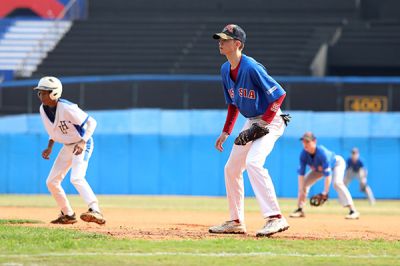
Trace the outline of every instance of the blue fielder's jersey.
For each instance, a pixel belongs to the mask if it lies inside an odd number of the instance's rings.
[[[322,145],[318,145],[316,148],[316,152],[313,156],[304,150],[300,153],[300,166],[298,170],[298,175],[305,175],[306,166],[308,165],[312,170],[318,172],[323,173],[324,176],[328,176],[332,174],[332,170],[336,163],[335,153],[330,151]]]
[[[286,93],[282,87],[271,77],[268,74],[265,68],[259,63],[252,58],[242,54],[240,65],[236,82],[233,81],[230,76],[230,65],[229,61],[225,62],[221,67],[221,71],[224,93],[227,104],[232,104],[238,107],[239,110],[242,115],[247,118],[254,117],[264,114],[268,106]]]
[[[363,162],[359,159],[355,162],[354,163],[350,157],[347,161],[347,169],[351,169],[355,172],[358,172],[360,169],[361,168],[365,167],[364,166]]]

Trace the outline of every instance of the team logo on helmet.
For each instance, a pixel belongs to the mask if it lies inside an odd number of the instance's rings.
[[[223,31],[227,31],[233,34],[234,29],[235,25],[234,24],[230,24],[226,26],[225,27]]]

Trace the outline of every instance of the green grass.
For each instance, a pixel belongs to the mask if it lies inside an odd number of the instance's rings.
[[[260,265],[268,261],[268,265],[321,265],[355,265],[397,265],[399,258],[400,242],[346,240],[320,240],[316,241],[306,240],[288,240],[270,239],[248,240],[231,239],[189,240],[159,241],[116,239],[102,235],[90,233],[86,233],[65,229],[51,229],[0,225],[0,263],[16,263],[42,265],[112,265],[116,264],[123,265],[205,265]],[[221,254],[225,254],[222,258]]]
[[[227,200],[223,197],[191,197],[169,196],[133,196],[118,195],[114,196],[99,196],[99,201],[102,208],[111,208],[134,209],[149,210],[153,211],[162,210],[169,210],[174,211],[178,210],[201,211],[214,211],[218,212],[223,211],[227,211]],[[57,208],[54,199],[48,195],[0,195],[0,206],[40,207]],[[366,200],[356,200],[355,202],[358,209],[362,214],[375,215],[400,215],[400,201],[388,200],[379,200],[376,205],[371,207]],[[326,213],[335,214],[343,214],[344,211],[335,198],[324,204],[330,208],[307,208],[307,213],[317,213],[322,214]],[[290,213],[296,206],[296,201],[293,199],[279,199],[280,205],[284,213]],[[245,203],[246,212],[259,212],[259,205],[254,198],[246,198]],[[67,196],[74,207],[87,208],[82,200],[78,195]]]
[[[22,219],[0,219],[0,225],[9,224],[42,224],[45,222],[36,220]]]
[[[368,241],[356,240],[302,240],[276,239],[242,239],[232,238],[193,240],[140,240],[118,239],[99,234],[81,232],[70,229],[55,229],[31,227],[26,227],[13,224],[13,220],[2,220],[0,224],[0,265],[151,265],[303,265],[397,265],[400,258],[400,241],[372,240]],[[103,208],[141,209],[150,211],[165,210],[227,211],[226,199],[222,198],[188,197],[152,197],[130,196],[99,196]],[[0,195],[0,206],[41,207],[56,208],[54,201],[50,196]],[[365,200],[355,202],[363,215],[391,215],[400,216],[400,201],[379,201],[377,205],[371,208]],[[328,203],[328,208],[309,208],[308,212],[324,213],[325,212],[343,214],[343,210],[334,199]],[[246,212],[259,212],[258,206],[254,198],[248,198],[246,202]],[[294,200],[282,199],[280,203],[284,212],[290,212],[296,204]],[[71,201],[74,206],[85,208],[84,202],[78,196],[71,196]],[[30,220],[20,220],[26,222]]]

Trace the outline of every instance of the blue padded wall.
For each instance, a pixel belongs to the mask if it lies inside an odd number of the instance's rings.
[[[216,196],[225,195],[224,176],[224,164],[228,158],[233,141],[233,136],[224,145],[225,149],[223,153],[216,151],[214,145],[225,120],[225,111],[213,110],[174,111],[174,110],[141,109],[137,110],[88,112],[99,122],[94,137],[95,145],[86,178],[97,194],[140,194],[205,195]],[[293,120],[265,162],[275,185],[277,194],[281,197],[297,197],[297,176],[298,158],[302,148],[299,138],[304,131],[311,130],[315,132],[319,142],[346,159],[352,147],[358,146],[369,171],[369,182],[377,198],[400,198],[400,113],[352,113],[330,112],[323,113],[303,112],[291,112]],[[37,114],[0,117],[0,193],[48,193],[45,182],[54,160],[61,145],[57,145],[49,161],[41,159],[41,152],[46,147],[48,138]],[[364,197],[356,181],[349,186],[354,197]],[[245,191],[247,197],[254,195],[248,178],[245,173]],[[67,176],[63,184],[67,193],[76,193]],[[240,117],[231,136],[237,135],[244,121],[244,117]],[[318,193],[322,188],[323,182],[319,182],[311,189],[311,193]],[[331,188],[331,196],[335,198],[336,192]]]

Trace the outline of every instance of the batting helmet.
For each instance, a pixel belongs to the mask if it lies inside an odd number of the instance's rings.
[[[62,85],[61,81],[57,78],[55,77],[47,76],[40,79],[38,84],[37,87],[34,88],[34,90],[40,90],[51,91],[51,93],[49,95],[50,99],[55,100],[59,99],[61,97],[62,93]]]

